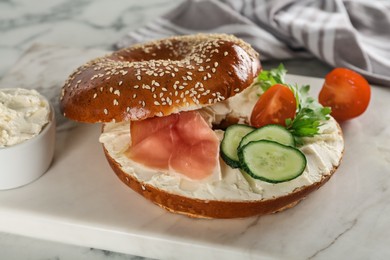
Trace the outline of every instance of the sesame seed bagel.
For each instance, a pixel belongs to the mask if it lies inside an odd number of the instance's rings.
[[[135,121],[157,116],[161,117],[182,111],[195,110],[219,102],[235,95],[248,87],[261,69],[257,52],[252,49],[250,45],[232,35],[218,34],[200,34],[185,36],[173,37],[132,46],[93,60],[78,68],[68,79],[63,88],[61,98],[61,108],[65,116],[76,121],[88,122]]]

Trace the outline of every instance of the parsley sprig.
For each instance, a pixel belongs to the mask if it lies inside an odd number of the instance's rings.
[[[299,86],[295,83],[294,85],[285,83],[285,76],[287,71],[281,63],[276,69],[264,70],[258,75],[257,83],[264,92],[273,85],[278,84],[282,84],[288,86],[292,91],[296,99],[297,107],[296,116],[292,119],[290,118],[286,119],[286,128],[292,133],[298,144],[302,143],[301,138],[304,137],[311,137],[319,134],[319,128],[325,120],[330,119],[329,115],[331,111],[330,107],[324,107],[309,95],[310,85]]]

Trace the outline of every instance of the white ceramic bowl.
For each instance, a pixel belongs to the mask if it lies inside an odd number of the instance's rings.
[[[49,167],[53,159],[55,143],[55,121],[54,110],[51,106],[50,109],[49,122],[45,125],[40,134],[30,139],[18,144],[0,149],[0,190],[16,188],[27,184],[37,179],[45,173]]]

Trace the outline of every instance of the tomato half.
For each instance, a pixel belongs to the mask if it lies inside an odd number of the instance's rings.
[[[369,104],[371,92],[370,87],[366,79],[359,74],[351,70],[344,68],[336,68],[326,75],[324,84],[319,95],[319,102],[324,106],[329,106],[332,110],[331,114],[336,120],[341,121],[347,120],[361,115],[367,108]]]
[[[280,84],[276,84],[271,87],[261,95],[254,107],[251,116],[250,121],[251,125],[255,127],[259,127],[270,124],[276,124],[285,126],[285,120],[289,118],[293,119],[295,116],[297,107],[295,97],[293,93],[287,86]]]

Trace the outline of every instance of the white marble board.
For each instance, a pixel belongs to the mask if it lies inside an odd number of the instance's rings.
[[[294,208],[286,211],[268,216],[229,220],[197,220],[169,213],[147,201],[121,183],[109,167],[98,141],[100,126],[96,125],[65,123],[64,119],[59,119],[55,157],[52,166],[46,174],[33,183],[22,188],[0,192],[0,231],[66,243],[161,259],[287,259],[390,259],[390,235],[390,129],[389,124],[390,88],[373,87],[371,104],[367,112],[359,118],[342,125],[346,142],[345,155],[341,166],[332,179],[323,187]],[[18,62],[0,82],[0,87],[36,87],[49,96],[58,91],[66,76],[77,66],[90,58],[103,53],[103,51],[72,49],[54,46],[33,46]],[[321,79],[298,76],[289,76],[289,81],[312,85],[313,96],[317,94],[322,83]],[[48,91],[44,90],[51,86],[58,86]],[[22,163],[24,158],[14,158]]]

